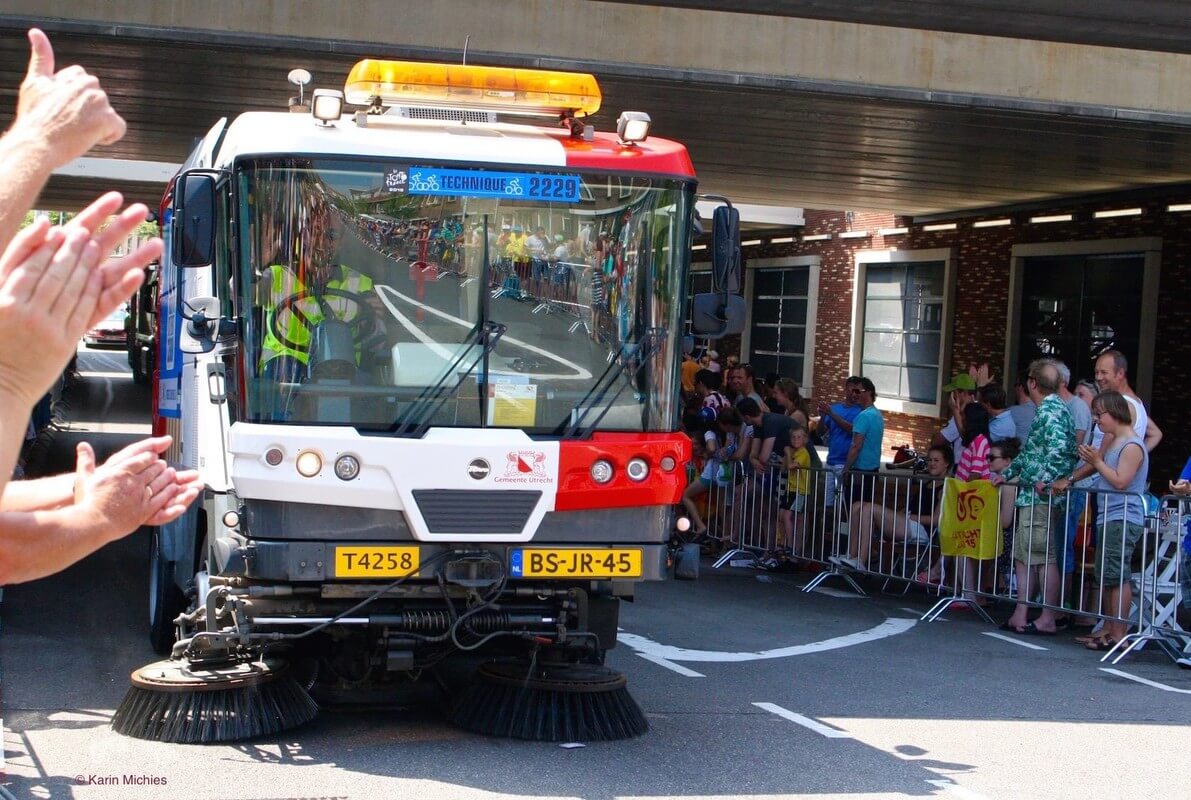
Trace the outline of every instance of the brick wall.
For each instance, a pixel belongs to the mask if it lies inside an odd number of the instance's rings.
[[[1014,223],[1007,227],[974,229],[971,219],[957,219],[958,230],[928,233],[908,219],[881,212],[805,211],[806,224],[793,244],[753,246],[745,249],[744,259],[808,255],[820,256],[820,282],[812,384],[818,394],[833,398],[841,391],[844,378],[851,372],[854,255],[859,250],[894,248],[905,250],[955,248],[957,274],[950,363],[958,371],[973,363],[989,362],[998,374],[1003,364],[1008,309],[1011,250],[1015,244],[1076,241],[1157,236],[1163,239],[1151,412],[1164,432],[1164,440],[1153,455],[1152,484],[1156,489],[1178,473],[1191,453],[1191,408],[1184,397],[1191,384],[1191,213],[1166,213],[1167,204],[1191,202],[1187,193],[1168,195],[1156,190],[1146,200],[1109,204],[1061,206],[1008,215]],[[942,423],[938,418],[886,413],[885,447],[908,442],[923,448]],[[1144,209],[1142,216],[1093,220],[1093,210],[1138,205]],[[1074,212],[1073,223],[1031,224],[1029,216]],[[880,228],[909,227],[907,234],[880,236]],[[841,239],[839,234],[849,231],[869,231],[869,237]],[[805,236],[832,234],[831,240],[806,242]]]

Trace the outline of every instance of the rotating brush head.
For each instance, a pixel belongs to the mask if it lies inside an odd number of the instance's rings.
[[[284,662],[268,661],[230,663],[206,667],[193,666],[184,660],[164,660],[141,667],[131,674],[131,687],[112,719],[112,726],[118,733],[139,739],[187,744],[198,744],[244,740],[281,731],[303,724],[316,716],[318,707],[308,693],[289,673]]]
[[[525,662],[493,662],[479,667],[476,682],[461,695],[451,714],[452,722],[469,731],[493,736],[539,741],[607,741],[631,738],[647,733],[649,725],[642,711],[629,693],[625,676],[607,667],[582,664],[553,664],[534,667]]]

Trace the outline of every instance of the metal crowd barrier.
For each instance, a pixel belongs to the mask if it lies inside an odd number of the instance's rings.
[[[1191,604],[1191,556],[1183,545],[1191,515],[1191,498],[1165,497],[1160,502],[1141,494],[1072,487],[1063,495],[1046,495],[1038,506],[1014,506],[1016,487],[1002,487],[996,527],[1001,532],[1000,555],[992,558],[942,557],[938,530],[945,482],[899,469],[838,474],[829,469],[806,469],[806,499],[792,505],[788,498],[788,472],[778,467],[759,473],[738,460],[715,469],[700,512],[710,537],[724,549],[713,566],[756,566],[769,556],[813,565],[820,570],[803,588],[811,592],[827,579],[838,578],[859,594],[865,593],[853,576],[863,574],[884,578],[883,592],[900,583],[903,595],[915,583],[940,596],[921,619],[932,622],[957,603],[965,605],[991,623],[985,606],[994,601],[1025,605],[1100,623],[1117,622],[1130,631],[1102,657],[1115,663],[1151,641],[1174,659],[1191,657],[1191,634],[1178,625],[1176,610],[1181,601]],[[1130,532],[1123,524],[1130,510],[1139,512],[1141,527]],[[1097,520],[1096,508],[1112,505],[1116,510]],[[1122,590],[1114,589],[1119,574]]]

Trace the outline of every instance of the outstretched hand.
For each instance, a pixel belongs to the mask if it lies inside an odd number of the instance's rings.
[[[986,362],[978,365],[970,365],[968,372],[978,387],[982,387],[987,385],[992,382],[993,378],[989,364]]]
[[[82,335],[123,303],[143,282],[143,267],[162,253],[161,239],[153,238],[128,255],[98,267],[101,257],[115,248],[148,215],[144,205],[133,205],[113,219],[104,231],[98,229],[119,207],[123,199],[115,192],[100,197],[64,229],[52,228],[45,219],[38,220],[17,235],[0,256],[0,341],[25,344],[0,350],[0,393],[29,406],[45,393],[68,363]]]
[[[55,72],[55,56],[49,40],[41,30],[34,28],[28,31],[31,54],[26,75],[20,87],[15,125],[38,133],[46,142],[53,169],[62,166],[85,154],[95,144],[110,144],[120,139],[126,130],[126,123],[113,109],[97,78],[76,64]]]
[[[75,492],[75,504],[87,510],[95,520],[109,529],[112,540],[132,532],[143,525],[161,525],[178,518],[197,497],[201,488],[196,471],[177,472],[159,457],[170,446],[171,438],[167,436],[141,440],[115,453],[102,465],[97,467],[93,449],[86,442],[78,444]]]

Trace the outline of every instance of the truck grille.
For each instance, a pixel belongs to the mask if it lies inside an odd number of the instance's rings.
[[[430,533],[503,534],[521,533],[541,496],[541,491],[513,490],[505,491],[445,490],[415,490],[411,492]]]

